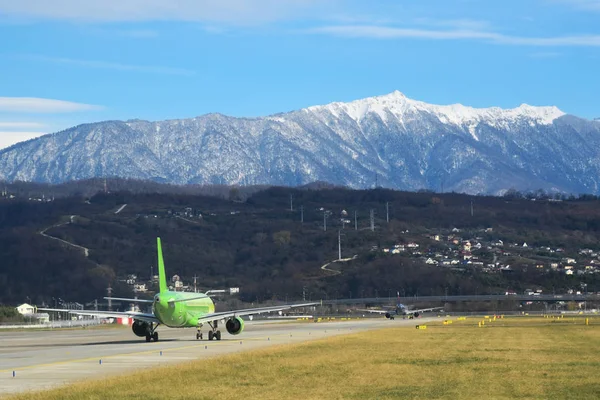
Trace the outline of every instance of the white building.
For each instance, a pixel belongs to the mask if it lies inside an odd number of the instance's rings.
[[[133,291],[137,293],[138,292],[147,292],[148,290],[145,283],[143,284],[134,284]]]
[[[17,307],[16,306],[17,312],[18,312],[22,315],[25,315],[34,314],[36,311],[35,307],[26,303],[24,303]]]

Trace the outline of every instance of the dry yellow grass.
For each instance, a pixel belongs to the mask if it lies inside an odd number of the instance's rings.
[[[205,361],[154,369],[128,376],[78,384],[42,393],[19,395],[13,399],[242,399],[392,399],[400,398],[438,399],[493,399],[497,398],[584,399],[600,398],[600,320],[596,317],[590,326],[585,326],[582,319],[556,321],[538,317],[534,318],[508,318],[486,323],[486,328],[477,328],[477,321],[482,319],[454,320],[452,325],[432,324],[425,330],[401,327],[337,337],[330,339],[245,353]]]

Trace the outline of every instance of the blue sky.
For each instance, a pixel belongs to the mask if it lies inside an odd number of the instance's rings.
[[[335,101],[348,101],[399,90],[412,98],[438,104],[461,103],[475,107],[533,105],[556,105],[565,112],[588,118],[600,117],[600,0],[169,0],[0,0],[0,147],[80,123],[111,119],[144,119],[155,120],[192,117],[215,111],[234,116],[260,116]]]

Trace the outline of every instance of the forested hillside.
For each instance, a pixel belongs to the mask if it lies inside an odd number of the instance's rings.
[[[588,291],[599,291],[600,274],[588,273],[569,276],[562,270],[550,269],[549,265],[566,257],[576,257],[582,249],[600,250],[600,202],[592,197],[559,201],[525,198],[518,193],[510,193],[504,197],[478,197],[456,194],[414,193],[386,190],[296,189],[274,187],[243,196],[236,187],[220,192],[220,197],[171,193],[158,194],[122,192],[60,198],[53,201],[32,201],[21,198],[0,198],[0,303],[30,302],[38,304],[56,299],[85,302],[103,298],[110,283],[116,296],[131,296],[132,287],[123,282],[127,275],[136,274],[138,282],[148,282],[156,269],[156,237],[161,236],[168,275],[179,275],[186,284],[191,284],[195,275],[201,289],[240,287],[240,297],[247,301],[272,299],[314,299],[341,297],[393,296],[397,291],[404,295],[503,293],[508,289],[543,288],[547,291],[562,291],[585,284]],[[468,265],[463,257],[463,242],[483,243],[483,249],[473,253],[479,261]],[[332,264],[324,271],[321,266],[338,258],[338,231],[341,239],[342,258],[357,257],[349,262]],[[384,250],[415,243],[419,249],[393,254]],[[520,245],[510,251],[493,248],[488,244],[498,241]],[[508,268],[487,268],[493,261]],[[460,264],[449,266],[450,259],[460,259]],[[424,262],[437,256],[436,266]],[[371,209],[374,216],[374,231],[370,223]],[[449,267],[440,266],[447,258]],[[56,237],[78,246],[67,245]]]

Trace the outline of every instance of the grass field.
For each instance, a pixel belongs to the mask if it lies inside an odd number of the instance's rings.
[[[600,317],[593,317],[587,327],[582,317],[569,317],[558,320],[539,317],[513,317],[486,322],[484,327],[477,327],[482,318],[457,321],[455,317],[451,325],[443,325],[441,321],[431,324],[424,330],[402,327],[336,337],[330,339],[227,356],[206,361],[154,369],[127,376],[92,382],[87,382],[37,394],[23,394],[12,399],[258,399],[380,399],[414,398],[425,399],[492,399],[496,398],[585,399],[600,398]]]

